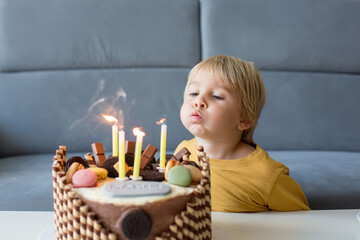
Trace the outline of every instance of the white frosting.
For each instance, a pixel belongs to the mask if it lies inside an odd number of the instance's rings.
[[[95,201],[101,203],[109,203],[117,205],[125,205],[127,204],[142,205],[149,202],[153,202],[170,198],[175,197],[181,195],[188,194],[194,191],[194,188],[190,187],[183,187],[170,184],[169,185],[171,188],[171,193],[167,195],[148,196],[134,197],[115,197],[117,198],[110,197],[104,194],[102,188],[105,184],[116,180],[112,178],[108,178],[98,182],[98,186],[93,188],[73,188],[73,191],[84,198],[91,201]],[[167,184],[169,183],[164,182]]]

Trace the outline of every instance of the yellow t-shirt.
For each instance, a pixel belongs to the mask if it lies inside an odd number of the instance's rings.
[[[241,212],[278,211],[310,210],[307,200],[301,188],[289,175],[289,170],[285,165],[270,158],[266,151],[260,148],[260,146],[256,145],[256,150],[244,158],[231,160],[210,159],[211,189],[211,193],[212,211],[233,212]],[[184,147],[185,147],[191,152],[190,161],[194,161],[198,163],[195,139],[182,141],[174,152],[176,153]]]

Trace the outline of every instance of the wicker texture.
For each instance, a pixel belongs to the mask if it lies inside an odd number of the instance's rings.
[[[110,240],[117,239],[117,235],[108,231],[106,227],[102,225],[95,213],[90,210],[89,208],[72,189],[72,184],[66,184],[66,179],[64,170],[66,161],[66,146],[60,146],[55,155],[53,161],[52,171],[53,181],[53,193],[56,236],[57,240],[74,239],[108,239]],[[186,205],[186,209],[176,216],[174,223],[169,226],[168,230],[159,235],[155,240],[166,239],[211,239],[211,210],[210,187],[210,172],[208,159],[201,146],[198,150],[199,162],[202,169],[202,173],[203,177],[194,192],[194,197]]]

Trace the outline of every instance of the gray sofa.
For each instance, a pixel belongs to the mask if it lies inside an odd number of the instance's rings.
[[[360,101],[360,2],[344,0],[313,1],[309,0],[199,0],[31,0],[0,0],[0,210],[52,210],[52,185],[51,170],[52,158],[58,145],[67,145],[68,156],[83,154],[91,151],[91,142],[102,142],[106,151],[111,152],[111,126],[102,119],[101,114],[108,114],[123,118],[127,140],[134,140],[131,130],[136,126],[142,126],[145,132],[144,145],[151,144],[159,147],[160,127],[154,123],[165,115],[168,123],[168,151],[172,152],[181,140],[192,138],[179,121],[179,112],[188,72],[198,62],[213,55],[226,54],[254,62],[261,71],[268,92],[267,101],[255,134],[255,141],[268,151],[270,155],[290,168],[290,174],[302,187],[312,209],[337,209],[360,208],[360,113],[358,105]]]

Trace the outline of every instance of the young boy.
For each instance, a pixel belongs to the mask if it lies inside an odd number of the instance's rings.
[[[211,198],[213,211],[233,212],[278,211],[309,210],[307,200],[301,188],[289,175],[289,169],[281,163],[275,161],[258,145],[253,142],[253,133],[265,102],[265,89],[259,72],[252,63],[230,56],[219,55],[212,57],[196,65],[190,72],[184,95],[184,101],[180,112],[182,124],[196,137],[191,140],[186,140],[179,144],[174,153],[185,147],[191,152],[190,160],[198,163],[196,151],[196,145],[202,145],[207,155],[210,159],[211,179]]]

